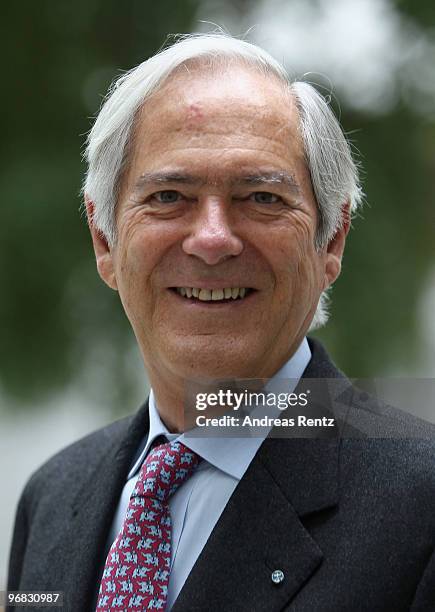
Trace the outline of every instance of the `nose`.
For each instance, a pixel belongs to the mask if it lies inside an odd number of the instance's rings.
[[[221,199],[213,198],[208,198],[199,203],[198,208],[198,212],[194,220],[190,234],[183,242],[183,249],[185,253],[196,256],[209,265],[215,265],[220,263],[233,256],[239,255],[243,249],[243,244],[240,238],[233,233],[229,219],[228,209],[225,204]]]

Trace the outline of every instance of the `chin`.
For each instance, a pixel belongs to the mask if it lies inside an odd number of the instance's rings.
[[[172,347],[168,353],[172,366],[185,378],[197,379],[237,378],[249,377],[250,365],[247,361],[247,355],[261,354],[265,351],[259,352],[247,338],[241,339],[233,338],[219,338],[211,335],[209,336],[193,337],[189,339],[184,338],[182,343]]]

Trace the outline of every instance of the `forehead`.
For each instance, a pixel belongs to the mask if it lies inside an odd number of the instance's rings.
[[[163,162],[179,161],[177,155],[186,155],[197,150],[215,155],[219,152],[224,166],[226,152],[232,164],[238,151],[246,157],[260,155],[263,163],[269,159],[280,158],[281,164],[287,159],[301,158],[303,154],[299,126],[298,112],[287,86],[277,76],[265,74],[256,68],[234,64],[229,66],[181,66],[167,80],[162,87],[144,103],[135,122],[133,142],[134,162],[156,167]],[[194,161],[191,157],[189,163]]]

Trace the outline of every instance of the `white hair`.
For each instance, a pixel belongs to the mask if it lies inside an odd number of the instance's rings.
[[[299,113],[300,129],[306,159],[319,212],[319,222],[316,235],[316,247],[321,248],[331,240],[342,222],[342,209],[344,204],[349,203],[351,213],[355,212],[362,199],[362,192],[359,182],[357,165],[353,159],[350,146],[334,114],[326,101],[312,85],[302,81],[291,81],[284,67],[267,52],[255,45],[220,32],[208,34],[192,34],[180,36],[175,43],[156,54],[116,80],[110,88],[88,137],[85,157],[88,167],[83,188],[86,195],[94,204],[93,223],[112,246],[116,240],[115,209],[117,203],[121,178],[129,159],[129,152],[136,115],[146,100],[162,86],[166,80],[177,68],[188,63],[207,60],[212,64],[235,61],[254,67],[267,75],[274,76],[281,80],[293,97]],[[326,292],[322,293],[310,330],[325,324],[328,317]]]

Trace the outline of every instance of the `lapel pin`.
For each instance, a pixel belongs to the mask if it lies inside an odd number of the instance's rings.
[[[273,583],[276,584],[280,584],[284,579],[284,574],[282,570],[276,570],[272,572],[271,577]]]

